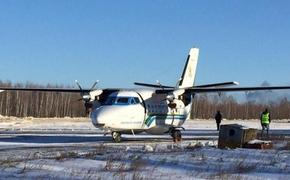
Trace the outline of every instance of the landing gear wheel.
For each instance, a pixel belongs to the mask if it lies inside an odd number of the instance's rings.
[[[112,135],[113,140],[117,143],[120,143],[121,141],[121,133],[119,132],[113,132]]]
[[[171,135],[173,139],[174,142],[180,142],[182,139],[181,131],[179,130],[174,130],[176,129],[172,130]]]

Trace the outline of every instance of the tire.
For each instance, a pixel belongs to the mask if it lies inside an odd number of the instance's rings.
[[[173,141],[176,142],[180,142],[182,139],[181,131],[179,130],[174,130],[172,133]]]
[[[112,135],[113,141],[117,143],[120,143],[122,139],[121,138],[121,133],[119,132],[113,132]]]

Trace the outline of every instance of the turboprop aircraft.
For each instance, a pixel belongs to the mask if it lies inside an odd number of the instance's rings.
[[[239,84],[235,82],[229,82],[200,85],[194,85],[199,52],[199,48],[191,48],[184,69],[180,78],[177,82],[176,86],[166,86],[159,83],[155,84],[139,83],[135,81],[135,85],[146,87],[141,89],[121,89],[117,88],[109,89],[94,89],[97,82],[89,89],[83,89],[77,81],[78,89],[43,88],[22,88],[0,87],[0,90],[37,91],[62,92],[73,92],[81,94],[81,98],[84,102],[87,111],[89,111],[89,116],[92,122],[95,127],[103,130],[107,133],[111,133],[112,137],[115,142],[121,142],[121,134],[135,134],[143,132],[156,135],[165,134],[171,135],[174,141],[181,141],[181,132],[184,128],[182,126],[189,117],[194,96],[198,93],[216,92],[217,93],[237,91],[277,90],[290,89],[290,86],[255,87],[227,87]]]

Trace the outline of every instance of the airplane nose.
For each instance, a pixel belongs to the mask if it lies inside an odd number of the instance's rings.
[[[101,106],[100,108],[96,109],[91,112],[90,117],[94,126],[99,128],[104,126],[105,124],[105,118],[107,113],[106,112]]]

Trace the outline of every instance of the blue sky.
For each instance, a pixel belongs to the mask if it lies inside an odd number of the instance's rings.
[[[100,80],[100,87],[135,87],[131,84],[135,81],[153,83],[157,80],[164,84],[174,85],[181,74],[189,49],[194,46],[200,48],[200,56],[197,75],[197,84],[236,80],[243,86],[251,86],[260,85],[265,79],[273,85],[281,85],[290,84],[290,2],[286,0],[274,1],[270,0],[240,1],[185,0],[181,1],[153,0],[136,1],[132,0],[114,1],[106,0],[102,1],[54,0],[6,0],[0,2],[0,77],[2,81],[9,80],[13,82],[25,82],[29,81],[42,84],[52,83],[70,85],[77,79],[85,86],[89,87],[95,80]]]

